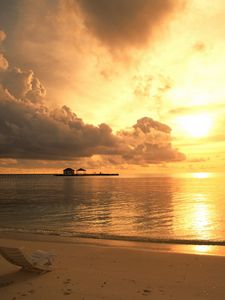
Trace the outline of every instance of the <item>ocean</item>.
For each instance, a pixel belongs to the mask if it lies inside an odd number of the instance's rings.
[[[61,177],[49,175],[0,175],[0,231],[6,231],[36,233],[48,235],[71,236],[140,241],[159,241],[172,243],[199,244],[212,244],[225,245],[225,199],[224,190],[225,174],[201,173],[189,173],[185,174],[163,175],[154,175],[107,177]]]

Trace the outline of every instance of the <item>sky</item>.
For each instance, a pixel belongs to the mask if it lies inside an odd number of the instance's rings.
[[[0,173],[46,173],[59,172],[66,167],[83,168],[92,171],[104,171],[125,173],[174,172],[223,172],[225,167],[225,117],[225,91],[224,87],[225,75],[225,27],[224,22],[225,4],[223,0],[208,1],[202,0],[58,0],[0,0]]]

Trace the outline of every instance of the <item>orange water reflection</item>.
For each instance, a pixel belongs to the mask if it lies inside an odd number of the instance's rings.
[[[212,252],[215,247],[216,246],[206,245],[193,245],[192,248],[193,250],[199,253],[205,253],[207,254]]]
[[[211,237],[211,232],[206,229],[211,225],[214,211],[213,213],[212,209],[209,206],[207,197],[203,194],[195,194],[197,195],[193,195],[193,201],[195,201],[194,205],[191,206],[190,210],[191,214],[188,214],[187,219],[190,224],[192,224],[192,226],[195,230],[198,235],[201,236],[201,239],[210,239]]]
[[[208,240],[215,239],[215,229],[220,229],[221,225],[217,220],[219,220],[219,209],[214,202],[215,192],[212,188],[212,184],[207,180],[209,173],[195,173],[193,176],[193,182],[187,181],[186,185],[183,185],[180,191],[184,197],[181,196],[182,201],[180,201],[179,205],[174,205],[174,214],[175,216],[173,226],[173,230],[176,236],[182,236],[186,233],[188,233],[187,239],[202,240]],[[195,181],[197,177],[199,180]]]
[[[198,254],[201,255],[208,255],[225,256],[225,247],[223,246],[205,245],[165,245],[166,246],[161,246],[161,251],[165,251],[177,253]]]

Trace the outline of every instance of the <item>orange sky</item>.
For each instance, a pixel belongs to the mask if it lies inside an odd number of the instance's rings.
[[[102,0],[57,0],[54,5],[50,0],[33,1],[17,1],[13,4],[0,1],[0,9],[6,18],[0,18],[1,42],[0,55],[0,88],[0,101],[7,99],[21,115],[20,123],[8,126],[12,119],[12,108],[4,111],[6,129],[0,129],[2,137],[0,152],[0,172],[15,172],[22,170],[40,172],[59,170],[67,165],[97,169],[102,168],[124,172],[207,171],[224,171],[224,157],[225,136],[223,131],[225,107],[224,71],[225,67],[225,27],[224,23],[225,3],[221,0],[210,1],[200,0],[178,1],[168,0],[155,2],[151,0],[139,1],[116,0],[113,4]],[[43,129],[39,124],[25,125],[32,129],[28,132],[20,127],[24,115],[19,104],[24,100],[26,104],[31,101],[33,105],[26,108],[30,111],[38,108],[39,120],[44,116],[40,109],[40,103],[49,109],[48,118],[54,116],[54,121],[61,122],[62,126],[56,130],[51,119],[52,136],[59,134],[50,146],[43,137]],[[79,148],[78,152],[66,151],[63,159],[63,135],[71,137],[63,126],[71,126],[62,120],[60,108],[65,105],[83,121],[85,131],[82,142],[64,147]],[[39,144],[21,148],[19,152],[11,151],[13,145],[25,143],[25,137],[34,134],[37,138]],[[86,124],[94,127],[94,134],[105,136],[107,141],[99,139],[99,144],[91,145],[90,138],[91,134]],[[136,121],[146,117],[169,127],[172,131],[166,131],[150,120],[144,125]],[[111,135],[106,128],[97,128],[100,123],[105,123],[112,131]],[[62,152],[50,153],[53,143]],[[150,126],[148,132],[141,131],[142,126]],[[20,68],[21,72],[11,70],[15,67]],[[150,151],[160,152],[158,156]],[[8,92],[13,99],[8,99]],[[142,151],[144,159],[140,158]],[[35,77],[35,81],[28,81]],[[21,129],[16,131],[16,126]],[[9,140],[4,135],[10,136]],[[78,140],[77,135],[73,138]]]

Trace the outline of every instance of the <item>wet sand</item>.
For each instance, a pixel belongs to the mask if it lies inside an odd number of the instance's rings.
[[[10,234],[4,234],[0,235],[0,246],[25,247],[26,252],[30,253],[35,250],[44,250],[56,253],[53,271],[41,275],[23,271],[0,257],[0,300],[37,299],[69,299],[84,300],[107,299],[115,300],[138,299],[208,299],[219,300],[225,299],[225,257],[217,255],[203,255],[204,251],[202,247],[202,254],[193,254],[182,253],[172,246],[152,245],[141,243],[119,242],[84,239],[57,238],[49,236]]]

